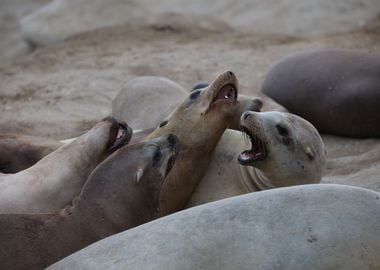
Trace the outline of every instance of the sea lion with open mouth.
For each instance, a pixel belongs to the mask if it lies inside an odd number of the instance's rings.
[[[162,216],[179,210],[183,208],[206,171],[210,161],[212,153],[220,138],[225,130],[230,124],[239,107],[239,102],[237,101],[238,89],[238,82],[236,76],[230,70],[220,75],[207,87],[203,89],[191,92],[186,100],[175,109],[147,138],[148,139],[170,133],[174,134],[179,138],[180,148],[178,159],[173,169],[164,182],[160,195],[160,212]]]
[[[127,122],[135,129],[145,129],[157,126],[164,119],[185,99],[188,97],[189,93],[185,88],[175,82],[163,77],[153,76],[142,76],[131,79],[112,101],[112,115],[119,119]],[[245,111],[260,111],[262,106],[262,102],[260,98],[239,94],[237,98],[239,102],[240,107],[230,125],[229,128],[238,129],[240,116]],[[206,84],[198,84],[191,90],[194,91],[209,87],[209,83]]]
[[[324,144],[316,128],[307,121],[293,114],[280,112],[248,112],[242,114],[240,123],[243,133],[233,130],[227,130],[222,137],[212,156],[212,160],[208,169],[194,193],[187,206],[188,207],[233,196],[268,189],[296,185],[319,183],[322,177],[322,173],[326,162],[326,152]]]
[[[116,121],[113,117],[108,117],[99,122],[89,131],[72,142],[62,146],[42,159],[32,167],[15,174],[0,174],[0,213],[35,213],[48,212],[60,209],[70,204],[73,198],[79,194],[84,182],[95,167],[105,158],[130,140],[132,135],[132,130],[124,123]]]
[[[0,239],[2,252],[0,252],[0,269],[42,269],[53,263],[90,244],[103,238],[149,221],[159,216],[159,194],[165,178],[172,168],[178,153],[178,141],[175,135],[168,134],[150,140],[122,147],[102,162],[91,174],[85,184],[79,196],[73,200],[73,204],[56,213],[28,215],[22,214],[0,214]]]

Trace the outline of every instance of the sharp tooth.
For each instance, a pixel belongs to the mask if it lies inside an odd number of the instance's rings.
[[[225,99],[228,99],[228,97],[229,96],[225,95]]]

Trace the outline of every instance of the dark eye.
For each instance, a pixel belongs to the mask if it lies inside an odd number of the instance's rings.
[[[276,128],[278,132],[281,136],[288,136],[288,130],[284,127],[280,125],[276,125]]]
[[[200,95],[201,91],[197,90],[199,91],[194,91],[190,94],[189,98],[192,100],[196,99]]]
[[[167,125],[168,121],[164,121],[160,123],[159,126],[160,128],[166,125]]]

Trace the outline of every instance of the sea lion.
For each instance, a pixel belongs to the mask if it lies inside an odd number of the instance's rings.
[[[33,215],[13,214],[0,214],[0,239],[2,250],[0,254],[0,269],[41,269],[90,244],[112,234],[125,230],[151,220],[158,217],[159,195],[164,178],[173,166],[177,153],[178,141],[175,135],[168,134],[151,140],[123,147],[114,153],[100,164],[91,174],[83,187],[80,196],[73,200],[73,205],[53,214],[37,214]]]
[[[93,169],[106,157],[124,144],[129,142],[133,131],[125,123],[119,122],[112,117],[108,117],[99,122],[89,131],[71,143],[62,146],[55,151],[45,157],[33,166],[16,174],[0,174],[0,213],[35,213],[48,212],[63,208],[71,202],[73,198],[79,194],[84,182]]]
[[[276,189],[233,197],[185,210],[107,238],[91,245],[73,254],[48,268],[49,270],[72,269],[115,269],[143,269],[147,270],[196,269],[221,270],[228,269],[252,269],[259,270],[276,269],[291,270],[362,269],[375,270],[380,269],[380,193],[361,188],[341,185],[315,184]]]
[[[262,86],[262,92],[284,106],[290,111],[310,121],[320,132],[343,136],[362,138],[373,137],[380,137],[380,75],[380,53],[345,50],[324,50],[308,51],[295,54],[285,58],[273,66],[266,76]]]
[[[180,142],[180,149],[178,159],[173,169],[164,182],[162,188],[160,195],[160,212],[162,216],[179,210],[183,208],[206,171],[213,151],[224,131],[229,125],[239,108],[239,102],[237,101],[238,89],[238,82],[236,77],[233,72],[227,71],[218,76],[207,88],[191,92],[189,96],[146,138],[149,139],[165,134],[172,133],[176,135]]]
[[[220,140],[211,158],[210,166],[188,203],[187,207],[251,192],[274,188],[296,185],[319,183],[321,180],[326,161],[326,152],[324,144],[317,130],[307,121],[293,114],[280,112],[253,112],[247,111],[241,116],[240,125],[245,134],[234,130],[227,130]]]
[[[50,138],[20,134],[12,133],[0,134],[0,173],[16,173],[32,166],[44,157],[57,149],[63,145],[75,140],[76,138],[61,140],[54,140]],[[133,131],[133,136],[130,140],[130,143],[134,143],[139,142],[153,131],[154,128],[143,130],[137,130]]]
[[[112,114],[113,116],[126,122],[134,129],[145,129],[155,127],[173,111],[175,107],[188,97],[189,93],[187,90],[175,82],[163,77],[149,76],[143,76],[135,78],[128,82],[124,88],[116,95],[112,102]],[[239,119],[241,114],[245,111],[259,111],[262,107],[262,102],[260,98],[243,95],[238,94],[238,99],[240,107],[228,128],[239,129]],[[202,83],[193,87],[192,91],[207,87],[210,83]]]

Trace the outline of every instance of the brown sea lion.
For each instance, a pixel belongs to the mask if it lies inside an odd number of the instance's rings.
[[[251,112],[247,111],[241,117],[241,127],[246,135],[238,131],[232,130],[226,130],[214,151],[207,171],[189,201],[187,207],[251,192],[287,186],[317,183],[321,180],[326,161],[326,152],[324,144],[317,130],[307,121],[293,114],[280,112]]]
[[[180,150],[178,159],[173,169],[164,182],[160,196],[160,212],[162,216],[182,209],[206,171],[213,151],[224,131],[229,125],[239,108],[239,104],[237,100],[237,93],[238,82],[234,73],[227,71],[220,75],[206,88],[191,92],[187,99],[174,110],[146,139],[154,138],[163,134],[173,133],[177,136],[180,142]]]
[[[133,79],[127,83],[125,87],[121,90],[113,100],[112,105],[112,115],[128,123],[134,129],[144,129],[156,126],[172,112],[175,107],[188,97],[189,91],[178,84],[164,77],[148,76],[141,76]],[[245,111],[260,111],[262,106],[262,102],[260,98],[243,95],[239,94],[237,98],[240,104],[240,108],[237,112],[229,127],[235,129],[239,129],[239,123],[240,115]],[[191,90],[194,91],[205,88],[210,84],[203,84],[198,84]]]
[[[0,173],[16,173],[22,170],[24,170],[32,166],[44,157],[57,149],[67,143],[74,141],[76,138],[65,140],[54,140],[49,138],[19,134],[9,133],[0,134]],[[149,128],[151,129],[133,131],[133,136],[129,143],[135,143],[140,141],[152,132],[155,128]]]
[[[266,76],[262,86],[262,92],[270,97],[285,107],[291,112],[301,116],[311,122],[322,133],[362,138],[373,137],[380,137],[380,53],[330,49],[326,50],[308,51],[295,54],[285,58],[273,66]]]
[[[11,214],[0,214],[0,240],[1,244],[0,261],[0,269],[41,269],[92,243],[112,234],[134,227],[151,220],[159,216],[159,194],[165,177],[172,167],[177,153],[177,139],[174,135],[168,134],[151,140],[123,147],[114,153],[97,167],[91,174],[85,184],[80,195],[73,201],[73,205],[53,214],[37,214],[33,215]]]
[[[125,143],[128,143],[132,135],[132,129],[125,124],[117,121],[113,117],[108,117],[98,123],[89,131],[72,142],[62,146],[42,159],[32,167],[15,174],[0,174],[0,213],[35,213],[48,212],[60,209],[69,204],[75,196],[79,194],[84,182],[93,169],[105,158]]]

